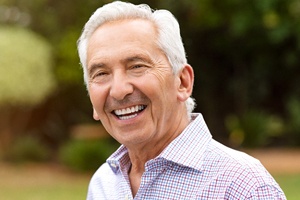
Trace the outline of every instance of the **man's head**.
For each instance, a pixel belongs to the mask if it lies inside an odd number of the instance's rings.
[[[94,112],[94,119],[100,120],[107,131],[117,140],[121,143],[132,148],[138,145],[167,143],[187,126],[189,119],[186,105],[190,98],[193,86],[193,70],[187,63],[184,50],[180,36],[178,23],[169,11],[157,11],[153,12],[147,5],[137,6],[127,3],[115,2],[106,5],[96,11],[87,23],[78,43],[80,57],[84,71],[84,75]],[[188,109],[192,110],[194,101],[190,101]]]
[[[83,31],[81,36],[78,41],[78,50],[81,63],[84,73],[84,81],[88,87],[87,53],[87,51],[90,38],[97,28],[108,22],[116,21],[126,19],[144,19],[152,22],[155,26],[157,30],[158,34],[157,41],[155,41],[160,49],[164,52],[170,63],[173,70],[174,74],[178,73],[187,63],[184,47],[181,39],[180,32],[179,24],[175,18],[169,11],[165,10],[159,10],[153,11],[149,6],[145,4],[141,5],[135,5],[128,3],[116,1],[112,3],[107,4],[100,8],[91,16],[89,20],[86,24]],[[187,110],[187,113],[191,113],[195,106],[194,98],[193,100],[190,96],[185,102]]]

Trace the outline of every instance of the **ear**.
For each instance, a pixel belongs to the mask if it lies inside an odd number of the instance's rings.
[[[94,108],[93,109],[93,116],[94,120],[99,121],[100,120],[99,116]]]
[[[194,73],[193,69],[190,65],[186,64],[183,69],[179,72],[178,77],[180,82],[178,88],[178,93],[177,97],[180,101],[184,102],[191,96],[193,88],[194,80]]]

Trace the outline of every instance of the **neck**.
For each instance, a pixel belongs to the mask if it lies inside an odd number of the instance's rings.
[[[177,114],[174,115],[168,120],[163,125],[162,123],[157,126],[156,132],[151,139],[138,143],[134,143],[125,145],[127,148],[129,156],[131,163],[131,167],[128,173],[130,183],[133,196],[135,196],[140,186],[142,176],[145,171],[145,164],[150,160],[155,158],[177,137],[178,137],[190,122],[188,116]],[[169,125],[169,129],[166,129],[166,124]],[[178,113],[183,113],[181,112],[175,112]]]
[[[129,173],[129,178],[132,192],[133,196],[135,196],[140,186],[142,176],[145,171],[145,166],[146,162],[158,156],[165,148],[175,137],[174,138],[170,138],[170,141],[169,141],[163,145],[162,146],[159,142],[158,144],[151,147],[151,149],[149,145],[144,147],[145,148],[140,148],[128,149],[130,159],[132,164],[130,169],[128,173]]]
[[[188,125],[189,121],[188,119],[184,119],[180,123],[179,122],[177,127],[175,127],[171,133],[165,133],[163,137],[156,140],[154,139],[150,142],[143,144],[138,145],[136,144],[131,146],[127,146],[128,151],[130,159],[132,164],[129,172],[129,178],[133,195],[134,197],[137,192],[140,185],[141,179],[142,176],[145,170],[145,166],[146,162],[158,156],[176,137],[181,134],[181,133],[187,125]]]
[[[163,135],[162,137],[154,138],[149,142],[149,141],[144,143],[138,144],[134,143],[136,144],[126,146],[128,150],[129,155],[132,165],[133,166],[140,169],[144,169],[144,166],[146,162],[158,156],[175,138],[179,136],[189,123],[189,119],[182,119],[179,123],[170,130],[168,132],[161,134]]]

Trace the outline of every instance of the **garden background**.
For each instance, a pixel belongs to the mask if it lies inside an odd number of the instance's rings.
[[[0,186],[0,196],[7,195],[5,199],[42,199],[41,196],[59,197],[48,195],[47,191],[53,195],[62,193],[63,199],[76,199],[65,195],[84,196],[89,178],[93,172],[118,145],[115,141],[110,138],[100,124],[93,121],[91,104],[83,82],[82,73],[76,49],[76,42],[82,31],[82,27],[97,7],[112,1],[106,0],[0,0],[0,171],[1,177]],[[290,200],[300,195],[297,190],[300,186],[300,167],[297,163],[300,159],[298,152],[300,143],[300,0],[254,0],[250,1],[230,0],[131,0],[132,3],[147,3],[154,9],[169,9],[179,21],[189,63],[193,66],[195,73],[195,83],[193,96],[198,104],[195,111],[202,113],[215,139],[236,149],[242,149],[262,159],[263,163],[270,169],[284,163],[295,168],[283,167],[272,171],[283,188],[287,188]],[[26,188],[23,194],[14,192],[15,187]],[[45,181],[57,176],[51,184]],[[36,177],[30,182],[28,177]],[[274,157],[275,162],[267,160]]]

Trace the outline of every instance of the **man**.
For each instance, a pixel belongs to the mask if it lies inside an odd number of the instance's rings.
[[[147,5],[137,5],[121,2],[113,2],[100,8],[94,13],[86,24],[78,43],[79,56],[83,67],[85,80],[93,107],[93,118],[100,121],[106,129],[122,146],[100,167],[91,180],[87,199],[236,199],[285,199],[283,192],[271,176],[257,160],[247,155],[228,148],[213,140],[201,115],[191,113],[194,107],[194,102],[191,97],[193,85],[193,69],[187,62],[178,23],[171,13],[165,10],[152,11]]]

